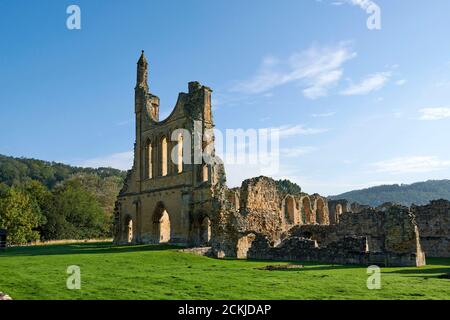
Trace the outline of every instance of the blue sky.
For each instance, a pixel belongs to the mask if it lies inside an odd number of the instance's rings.
[[[0,154],[23,156],[87,166],[109,165],[123,169],[129,167],[134,137],[134,100],[135,64],[143,48],[150,63],[150,90],[161,98],[161,116],[168,115],[175,103],[178,93],[187,90],[188,81],[197,80],[213,89],[214,118],[218,129],[237,128],[280,128],[285,133],[281,142],[281,167],[275,178],[288,178],[300,184],[306,192],[328,195],[385,183],[408,183],[430,179],[450,179],[450,40],[450,2],[446,0],[423,1],[373,0],[381,9],[381,30],[369,30],[365,24],[369,16],[357,0],[330,1],[326,0],[274,0],[105,1],[50,1],[0,0]],[[257,168],[237,168],[227,168],[229,184],[234,186],[244,179],[259,174]],[[66,9],[71,3],[81,7],[81,30],[68,30]]]

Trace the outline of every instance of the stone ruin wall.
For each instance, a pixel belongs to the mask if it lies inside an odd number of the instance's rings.
[[[359,213],[344,213],[341,217],[341,223],[334,225],[302,225],[296,226],[289,230],[284,239],[278,246],[272,246],[263,235],[255,235],[255,240],[248,252],[247,257],[251,259],[292,260],[317,261],[321,262],[345,264],[372,264],[388,266],[420,266],[425,264],[425,256],[421,248],[418,228],[410,211],[399,208],[394,208],[389,211],[381,212],[368,209]]]
[[[425,253],[427,257],[441,257],[446,258],[450,257],[450,201],[441,199],[432,201],[427,205],[420,206],[412,205],[411,209],[390,203],[383,204],[374,209],[366,206],[355,203],[350,204],[347,200],[334,200],[328,202],[330,210],[330,224],[339,224],[341,215],[345,212],[361,213],[368,210],[384,212],[389,210],[393,207],[401,207],[413,214],[419,230],[420,238],[422,249]]]
[[[318,223],[329,224],[327,200],[317,195],[308,195],[304,193],[293,195],[286,195],[278,190],[276,183],[273,179],[261,176],[243,181],[241,188],[224,189],[224,199],[219,219],[220,223],[215,226],[214,232],[215,236],[212,242],[213,250],[216,257],[234,257],[245,258],[249,247],[254,240],[254,235],[258,234],[266,237],[271,245],[276,245],[281,242],[283,234],[294,225],[308,223]],[[320,219],[316,219],[319,212]]]
[[[217,257],[231,257],[257,259],[318,261],[332,263],[344,263],[417,266],[425,264],[425,257],[421,249],[418,227],[411,212],[401,207],[394,207],[381,211],[355,204],[350,204],[345,200],[329,202],[319,195],[308,195],[304,193],[293,195],[281,194],[274,180],[264,177],[259,177],[244,181],[241,188],[226,189],[221,216],[221,224],[216,230],[216,236],[213,242],[213,254]],[[348,212],[353,209],[358,213]]]
[[[425,206],[412,206],[411,210],[415,215],[420,232],[420,236],[423,249],[428,257],[441,257],[450,258],[450,201],[444,200],[436,200]]]
[[[159,122],[159,98],[150,93],[147,82],[147,62],[143,53],[138,63],[135,103],[136,125],[135,159],[133,169],[128,174],[115,209],[115,241],[142,242],[148,232],[164,220],[149,219],[149,215],[155,216],[155,206],[159,209],[162,200],[173,205],[169,210],[172,214],[172,222],[151,232],[157,242],[169,241],[168,234],[172,243],[188,243],[193,246],[212,244],[212,254],[218,257],[263,257],[281,259],[300,259],[347,263],[358,263],[376,260],[407,265],[416,257],[416,265],[424,262],[417,229],[423,230],[422,239],[426,251],[432,256],[449,256],[449,212],[450,202],[440,201],[433,202],[428,206],[408,208],[395,208],[391,204],[375,210],[355,203],[351,204],[344,200],[330,201],[317,194],[309,195],[305,193],[289,194],[279,189],[273,178],[261,177],[245,180],[240,188],[227,189],[224,166],[212,151],[213,164],[181,169],[182,175],[167,175],[175,172],[174,167],[154,166],[153,157],[144,156],[150,149],[153,153],[152,139],[168,136],[175,127],[191,128],[193,119],[201,119],[204,129],[213,129],[211,110],[211,90],[197,82],[189,82],[189,94],[181,93],[173,112],[166,120]],[[159,188],[177,188],[178,192],[166,190],[160,193]],[[411,211],[417,215],[418,229]],[[192,181],[186,188],[181,182]],[[214,141],[214,137],[207,135],[209,141]],[[141,121],[144,117],[153,121]],[[157,197],[152,200],[149,195]]]

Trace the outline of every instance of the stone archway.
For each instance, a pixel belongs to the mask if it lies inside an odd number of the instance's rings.
[[[153,230],[154,242],[159,243],[166,243],[170,242],[171,238],[171,229],[170,218],[169,213],[162,202],[157,204],[155,211],[153,215]]]
[[[204,217],[200,224],[199,237],[200,241],[200,245],[208,245],[211,239],[211,223],[209,217]]]
[[[127,216],[125,220],[124,227],[125,234],[125,238],[127,243],[132,243],[133,241],[134,234],[133,233],[133,221],[131,217],[129,216]]]
[[[308,224],[315,224],[316,220],[315,218],[316,218],[312,209],[310,198],[307,196],[306,196],[302,198],[302,208],[305,219],[305,223]]]
[[[288,195],[285,199],[284,202],[284,210],[285,218],[289,223],[290,224],[299,224],[301,223],[300,218],[297,211],[296,204],[295,200],[293,196]]]
[[[325,206],[325,202],[322,198],[318,198],[316,201],[316,223],[323,225],[325,224],[329,224],[329,222],[326,205]]]
[[[335,212],[336,216],[340,216],[343,212],[343,208],[341,204],[337,204],[335,208]]]
[[[228,201],[234,206],[236,210],[239,210],[240,204],[240,202],[239,193],[233,190],[232,190],[228,193],[227,197]]]

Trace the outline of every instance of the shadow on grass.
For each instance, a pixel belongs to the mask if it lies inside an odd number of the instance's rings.
[[[113,254],[134,252],[159,251],[180,249],[184,247],[170,245],[115,245],[111,243],[103,243],[88,243],[66,244],[61,244],[40,246],[18,247],[9,248],[0,251],[0,258],[6,257],[29,256],[54,255],[64,255],[87,254],[108,254],[113,253]]]
[[[424,276],[440,274],[449,274],[450,272],[450,267],[446,268],[432,268],[426,269],[422,268],[410,269],[404,269],[385,272],[383,273],[390,274],[394,274],[411,275]]]
[[[237,261],[241,261],[249,263],[266,263],[266,266],[283,264],[294,265],[303,265],[303,268],[298,268],[270,270],[268,271],[275,272],[281,271],[282,272],[291,271],[295,272],[318,271],[346,270],[367,268],[367,265],[357,265],[351,264],[347,265],[327,264],[322,262],[288,261],[259,260],[249,260],[229,259],[226,260]],[[427,267],[396,267],[395,270],[382,272],[386,274],[395,274],[417,276],[423,276],[429,278],[437,278],[445,274],[450,274],[450,258],[431,258],[427,260]],[[382,269],[387,268],[391,269],[392,267],[382,267]],[[260,270],[264,272],[269,270]]]
[[[238,261],[246,263],[266,263],[266,266],[271,266],[284,264],[289,265],[301,265],[304,267],[298,268],[293,268],[270,270],[264,270],[257,268],[263,271],[269,271],[273,272],[282,271],[284,272],[289,271],[296,271],[294,272],[303,271],[319,271],[342,270],[357,269],[361,268],[365,268],[367,266],[357,265],[349,265],[327,264],[322,262],[300,261],[287,261],[265,260],[256,259],[248,260],[234,259],[228,258],[225,260],[234,261]]]

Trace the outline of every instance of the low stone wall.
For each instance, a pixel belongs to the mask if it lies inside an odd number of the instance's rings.
[[[257,236],[253,242],[247,253],[247,259],[254,259],[284,261],[300,261],[319,262],[337,264],[350,264],[367,265],[390,266],[422,266],[426,262],[414,253],[373,252],[368,251],[367,238],[363,237],[346,237],[335,242],[330,243],[327,247],[319,247],[317,241],[299,237],[288,238],[277,247],[271,247],[265,236]]]
[[[343,264],[374,264],[386,266],[421,266],[425,264],[425,256],[421,248],[418,229],[413,216],[407,208],[399,207],[392,207],[385,211],[376,211],[372,209],[366,209],[360,213],[346,213],[342,215],[339,224],[327,226],[321,225],[306,225],[293,227],[285,236],[281,244],[277,246],[271,246],[267,238],[262,235],[257,235],[248,250],[247,257],[253,259],[264,259],[288,261],[293,260],[312,261]]]

